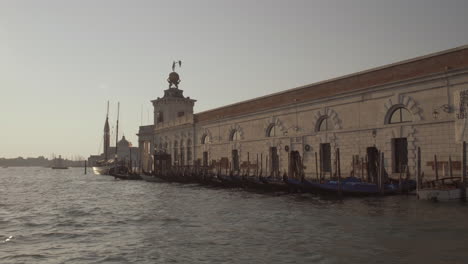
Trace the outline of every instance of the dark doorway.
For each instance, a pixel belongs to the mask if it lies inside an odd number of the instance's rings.
[[[206,167],[208,166],[208,152],[204,151],[206,152],[203,152],[203,166]]]
[[[270,147],[270,161],[271,159],[270,171],[272,175],[277,176],[279,175],[279,159],[278,152],[276,147]]]
[[[330,172],[331,170],[331,148],[330,143],[323,143],[321,144],[320,145],[320,158],[322,170],[324,172]]]
[[[302,179],[304,175],[303,172],[304,168],[302,163],[302,159],[300,153],[297,151],[291,151],[290,154],[290,161],[289,159],[290,165],[289,163],[290,169],[290,177],[294,178],[295,179]]]
[[[154,172],[158,174],[163,174],[167,172],[167,170],[171,168],[171,155],[166,153],[155,153],[154,156]]]
[[[236,150],[232,150],[232,166],[234,171],[239,171],[239,159],[238,150],[234,149]]]
[[[396,173],[404,172],[408,162],[407,138],[395,138],[393,139],[392,139],[393,161],[393,172]]]
[[[367,150],[367,154],[368,162],[367,167],[368,165],[368,179],[366,179],[370,182],[376,182],[377,178],[378,169],[379,157],[378,149],[375,147],[368,147]]]

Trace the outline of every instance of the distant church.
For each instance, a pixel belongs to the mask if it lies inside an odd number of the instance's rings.
[[[108,117],[106,117],[104,128],[104,152],[99,155],[92,155],[88,158],[88,162],[89,166],[93,166],[97,161],[110,160],[114,159],[117,154],[117,158],[122,161],[130,161],[130,159],[136,168],[139,163],[139,147],[133,147],[131,142],[130,142],[123,136],[117,143],[117,153],[116,151],[116,147],[110,147],[110,130],[109,126]]]

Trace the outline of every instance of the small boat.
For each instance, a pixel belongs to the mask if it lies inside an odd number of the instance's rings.
[[[151,182],[167,182],[161,178],[151,175],[149,175],[141,174],[140,176],[144,181]]]
[[[8,168],[8,166],[2,166],[2,168]]]
[[[59,155],[59,158],[55,158],[53,162],[53,165],[50,167],[53,169],[68,169],[68,167],[64,166],[63,163],[63,158],[62,160],[61,155]]]
[[[112,162],[108,162],[100,161],[102,162],[98,162],[92,167],[94,174],[99,175],[109,175],[109,172],[111,168],[115,167],[115,166]]]
[[[126,180],[142,180],[142,177],[140,175],[136,174],[126,174],[112,173],[109,175],[114,176],[115,179]]]
[[[374,195],[381,194],[381,190],[377,184],[373,183],[364,182],[359,179],[355,177],[348,177],[343,179],[339,182],[335,180],[329,180],[322,182],[315,182],[304,179],[302,181],[294,179],[289,179],[289,178],[285,180],[287,184],[296,189],[306,192],[317,192],[321,191],[328,192],[332,192],[336,193],[341,192],[342,194],[353,195]],[[390,183],[384,184],[383,194],[395,194],[399,192],[400,188],[398,183],[394,183]],[[407,186],[401,189],[407,191],[415,188],[416,186],[415,181],[407,181],[402,184],[402,186]]]
[[[417,195],[418,199],[422,200],[441,201],[453,201],[460,200],[464,197],[462,197],[462,192],[461,188],[445,188],[447,189],[440,188],[436,188],[432,189],[428,188],[426,189],[422,189],[417,192]],[[467,192],[468,194],[468,188],[465,188],[465,199],[467,199],[468,197]]]
[[[441,201],[451,201],[462,200],[467,198],[468,188],[464,187],[461,181],[461,177],[448,177],[444,178],[426,182],[421,188],[417,190],[417,195],[418,199],[422,200]],[[465,191],[463,195],[463,188],[465,188]]]
[[[261,181],[268,187],[265,187],[269,190],[277,192],[283,192],[290,191],[288,184],[287,185],[284,179],[275,178],[271,176],[267,177],[260,177],[260,181]]]
[[[109,175],[114,176],[115,179],[128,180],[142,180],[142,177],[139,175],[135,173],[132,173],[128,168],[128,167],[121,165],[113,167],[109,171]]]

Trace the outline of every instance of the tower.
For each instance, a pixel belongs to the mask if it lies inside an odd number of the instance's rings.
[[[104,157],[105,161],[107,161],[109,156],[110,138],[110,131],[108,119],[109,107],[109,103],[108,101],[107,107],[107,111],[105,124],[104,129]]]
[[[152,101],[154,109],[154,124],[156,129],[170,123],[174,125],[180,124],[182,123],[193,122],[193,108],[196,101],[188,97],[184,97],[183,91],[178,88],[180,82],[180,78],[178,73],[173,70],[177,62],[174,62],[172,67],[173,71],[169,75],[167,80],[169,84],[169,88],[164,91],[164,96]],[[179,66],[182,64],[178,61]]]

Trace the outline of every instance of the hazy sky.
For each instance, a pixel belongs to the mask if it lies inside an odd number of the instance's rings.
[[[168,85],[166,81],[173,60],[182,60],[180,88],[184,90],[185,95],[198,100],[195,107],[197,112],[315,82],[463,45],[468,44],[468,0],[351,0],[259,1],[222,0],[204,1],[193,0],[181,1],[55,0],[0,0],[0,157],[30,156],[60,154],[64,156],[97,154],[101,145],[107,99],[111,101],[111,122],[115,124],[117,101],[121,102],[120,132],[136,145],[138,126],[152,120],[152,107],[150,101],[161,95]]]

